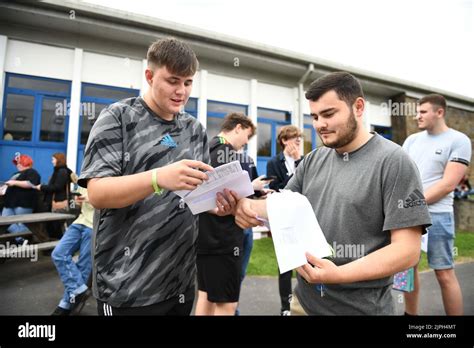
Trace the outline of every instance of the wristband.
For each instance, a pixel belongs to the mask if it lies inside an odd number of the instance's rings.
[[[158,185],[157,180],[157,169],[153,169],[152,174],[152,186],[156,195],[160,195],[163,193],[164,189],[163,189]]]

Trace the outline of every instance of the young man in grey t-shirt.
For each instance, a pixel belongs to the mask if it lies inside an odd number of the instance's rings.
[[[420,172],[426,199],[433,225],[429,228],[427,250],[429,266],[434,269],[441,291],[446,315],[463,315],[463,303],[461,289],[454,270],[454,247],[455,229],[453,209],[453,191],[465,174],[471,159],[471,141],[466,135],[448,127],[445,120],[446,108],[446,100],[442,95],[432,94],[421,99],[418,103],[417,123],[421,132],[409,136],[403,144],[403,148],[416,163]],[[419,280],[417,268],[415,268],[415,288],[413,292],[405,293],[405,310],[407,314],[412,315],[418,314]]]
[[[305,157],[286,187],[307,197],[311,205],[328,242],[335,250],[334,262],[307,254],[307,264],[297,269],[298,280],[291,306],[291,314],[344,315],[384,315],[395,314],[391,293],[392,275],[417,263],[420,253],[419,246],[424,227],[430,225],[430,218],[422,192],[420,177],[414,164],[399,146],[376,134],[369,133],[364,127],[362,120],[365,102],[361,86],[354,76],[344,72],[336,72],[322,77],[312,83],[306,94],[314,120],[313,124],[325,146],[315,150]],[[241,199],[236,210],[236,223],[243,227],[261,224],[257,217],[267,218],[266,202]]]

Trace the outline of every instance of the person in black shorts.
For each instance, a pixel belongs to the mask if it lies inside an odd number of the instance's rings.
[[[243,230],[235,224],[234,216],[216,216],[208,213],[204,213],[200,215],[197,255],[198,285],[198,300],[196,308],[196,315],[234,315],[238,304],[240,290],[243,244]],[[221,127],[221,131],[217,136],[210,140],[209,146],[210,150],[211,166],[217,167],[238,159],[245,168],[245,156],[238,153],[248,142],[251,137],[255,134],[256,128],[250,119],[241,113],[231,113],[226,116]]]

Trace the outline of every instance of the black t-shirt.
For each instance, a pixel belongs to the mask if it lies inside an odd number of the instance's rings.
[[[235,217],[232,215],[222,217],[207,213],[201,213],[199,220],[199,230],[197,254],[222,254],[233,253],[237,251],[240,253],[243,246],[243,231],[235,222]],[[250,166],[243,155],[237,154],[232,146],[222,137],[217,136],[212,138],[209,144],[211,164],[214,168],[239,159],[243,168],[250,172],[254,166],[253,161]],[[248,172],[252,180],[254,179],[254,173]]]
[[[10,208],[19,207],[30,208],[34,208],[36,203],[37,197],[37,190],[33,189],[26,189],[15,186],[7,188],[5,195],[4,200],[5,207]],[[30,168],[19,172],[15,173],[11,179],[21,181],[30,181],[34,185],[38,185],[41,180],[40,176],[35,169]]]

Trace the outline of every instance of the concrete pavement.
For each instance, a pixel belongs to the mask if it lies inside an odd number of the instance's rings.
[[[27,259],[10,259],[0,265],[0,315],[48,315],[54,310],[62,295],[63,289],[55,268],[49,256],[40,256],[37,262],[31,262]],[[249,276],[244,281],[241,296],[240,311],[242,315],[279,315],[280,308],[278,290],[278,279],[274,277],[263,277]],[[431,315],[445,315],[439,288],[433,271],[421,272],[420,314]],[[461,285],[464,298],[464,311],[466,315],[474,315],[474,262],[456,265],[456,272]],[[96,315],[96,304],[94,299],[90,298],[85,305],[81,315]],[[399,291],[393,291],[393,295],[397,304],[397,313],[403,314],[403,297]]]

